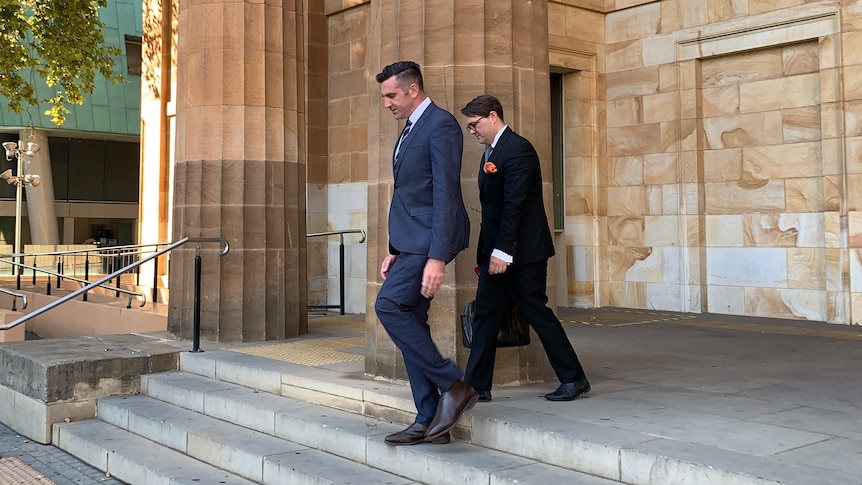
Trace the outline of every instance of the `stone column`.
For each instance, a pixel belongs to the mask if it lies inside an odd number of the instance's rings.
[[[191,0],[179,2],[174,217],[174,237],[224,237],[231,245],[229,254],[221,258],[216,256],[217,245],[202,245],[201,336],[218,341],[256,341],[297,336],[307,330],[305,193],[304,74],[302,41],[304,37],[303,2],[281,2]],[[194,245],[186,245],[184,250],[174,252],[171,259],[170,281],[169,330],[184,337],[192,335]]]
[[[141,142],[144,148],[141,152],[139,206],[137,233],[139,244],[153,244],[175,240],[171,226],[172,155],[174,134],[176,87],[175,75],[176,37],[178,0],[143,0],[143,45],[146,73],[141,80]],[[153,264],[145,264],[139,267],[139,281],[146,286],[153,285],[163,289],[169,283],[163,279],[168,273],[168,256],[162,256]],[[156,293],[152,298],[159,303],[164,303],[164,294]]]
[[[380,103],[379,88],[373,76],[386,65],[397,60],[414,60],[422,67],[426,92],[437,105],[449,110],[461,121],[460,109],[475,96],[486,93],[496,95],[503,103],[506,122],[514,129],[531,140],[542,158],[544,176],[547,182],[546,204],[550,210],[550,143],[547,2],[525,2],[521,0],[503,0],[492,2],[453,0],[383,0],[373,2],[369,41],[369,89],[373,105],[369,117],[369,185],[368,310],[366,324],[366,373],[402,380],[407,377],[401,357],[373,312],[373,304],[382,281],[379,275],[379,265],[386,253],[388,239],[386,225],[392,189],[391,152],[398,133],[398,125]],[[453,359],[463,368],[469,352],[462,345],[458,318],[464,306],[475,297],[477,278],[474,271],[476,246],[480,221],[477,180],[478,166],[484,147],[465,131],[465,145],[462,172],[462,185],[466,205],[471,216],[471,246],[448,265],[443,287],[434,298],[430,318],[433,336],[443,354]],[[495,372],[495,384],[516,384],[553,378],[553,374],[536,335],[529,347],[498,350]],[[553,298],[554,288],[549,285],[548,294]]]

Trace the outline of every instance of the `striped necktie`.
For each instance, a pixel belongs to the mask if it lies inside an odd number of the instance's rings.
[[[408,118],[408,120],[400,136],[395,152],[395,156],[396,160],[402,143],[410,131],[412,126],[412,122]]]

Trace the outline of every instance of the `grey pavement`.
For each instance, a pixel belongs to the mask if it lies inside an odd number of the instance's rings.
[[[577,415],[579,420],[664,438],[678,445],[658,452],[720,466],[725,459],[736,463],[730,466],[740,467],[746,460],[757,460],[762,476],[784,476],[783,483],[862,483],[862,374],[857,370],[862,359],[862,329],[857,326],[834,325],[818,322],[704,314],[685,314],[614,309],[592,310],[560,309],[560,319],[571,323],[566,328],[593,386],[587,402],[593,405],[556,409]]]
[[[741,472],[773,483],[824,484],[862,484],[862,374],[857,370],[862,359],[862,328],[855,326],[832,325],[821,322],[606,308],[602,309],[558,309],[559,315],[592,383],[592,393],[571,403],[551,403],[539,397],[555,387],[556,382],[494,387],[492,403],[478,405],[472,413],[483,419],[517,420],[524,416],[544,416],[541,426],[559,433],[633,450],[639,453],[673,457],[685,462]],[[0,457],[17,456],[57,483],[118,483],[55,448],[31,443],[0,425]],[[309,341],[361,335],[363,316],[310,318],[308,335],[295,340]],[[334,370],[345,374],[344,382],[360,385],[363,364],[356,361],[324,365],[302,364],[295,371],[325,380]],[[670,480],[661,480],[662,469],[645,470],[654,480],[649,483],[702,483],[695,474],[680,482],[680,473]],[[56,468],[79,471],[88,478],[67,479]],[[215,357],[220,353],[212,346],[201,356]],[[636,435],[645,438],[631,444],[621,439]],[[244,346],[269,346],[274,342],[266,342]],[[350,350],[361,353],[361,346]]]
[[[0,459],[13,457],[18,459],[37,473],[57,485],[87,485],[92,484],[115,485],[122,485],[122,482],[111,477],[106,477],[105,473],[89,465],[60,449],[54,446],[36,443],[18,434],[0,422]],[[39,483],[49,483],[42,480],[24,481],[11,481],[0,473],[0,485]]]

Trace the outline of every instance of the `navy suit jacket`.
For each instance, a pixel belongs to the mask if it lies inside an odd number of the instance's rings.
[[[477,260],[480,265],[488,262],[495,248],[513,256],[512,265],[523,265],[549,259],[554,253],[553,241],[543,203],[542,180],[539,157],[531,143],[507,127],[501,135],[488,160],[498,168],[496,173],[486,175],[481,162],[478,177],[479,193],[482,211],[481,226],[477,251]]]
[[[463,201],[460,182],[463,136],[460,125],[452,114],[432,103],[426,109],[402,142],[394,166],[394,189],[388,223],[390,254],[406,253],[419,254],[449,262],[461,251],[467,247],[469,242],[469,219]]]

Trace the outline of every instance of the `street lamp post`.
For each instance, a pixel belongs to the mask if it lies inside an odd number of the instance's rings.
[[[23,174],[23,164],[30,161],[36,152],[40,149],[39,145],[32,141],[24,143],[20,139],[18,143],[12,142],[5,142],[1,144],[5,150],[7,161],[12,161],[12,157],[17,158],[17,169],[16,174],[12,174],[12,170],[8,169],[0,174],[0,178],[4,179],[8,184],[16,186],[16,208],[14,252],[18,257],[21,263],[21,234],[22,204],[23,186],[28,185],[34,187],[38,186],[41,182],[40,176],[35,174]]]

